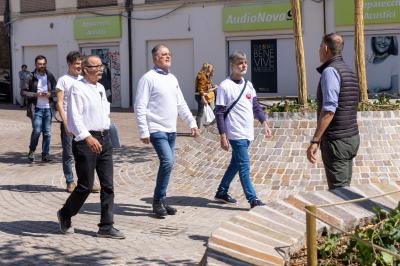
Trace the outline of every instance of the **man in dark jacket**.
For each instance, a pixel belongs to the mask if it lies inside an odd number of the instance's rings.
[[[307,158],[312,163],[316,163],[316,154],[319,147],[320,147],[329,189],[334,189],[340,187],[349,186],[352,178],[352,167],[353,159],[357,154],[360,142],[357,120],[357,108],[359,100],[359,89],[358,80],[355,74],[347,64],[343,61],[342,54],[344,41],[341,35],[332,33],[324,36],[319,50],[320,60],[322,64],[317,70],[321,75],[317,93],[318,108],[317,113],[318,118],[317,127],[307,152]]]
[[[28,158],[31,163],[35,160],[34,153],[36,149],[39,139],[41,133],[43,133],[42,150],[42,161],[47,162],[51,161],[49,155],[51,124],[52,116],[51,107],[55,102],[55,94],[56,80],[52,73],[46,70],[47,59],[42,55],[38,55],[35,59],[35,70],[30,77],[29,77],[23,90],[23,94],[27,97],[27,114],[32,120],[32,132],[30,142]]]

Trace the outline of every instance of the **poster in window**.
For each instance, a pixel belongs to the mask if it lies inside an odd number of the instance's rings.
[[[376,98],[383,94],[392,97],[398,98],[399,94],[399,79],[400,59],[398,51],[398,35],[379,35],[377,36],[369,36],[365,39],[366,43],[366,68],[368,92],[369,98]]]
[[[277,93],[277,39],[271,39],[267,40],[251,40],[251,50],[252,82],[255,88],[258,93]]]

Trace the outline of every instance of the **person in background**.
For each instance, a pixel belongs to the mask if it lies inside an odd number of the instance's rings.
[[[21,67],[21,71],[18,72],[20,82],[19,84],[21,100],[20,106],[22,108],[26,106],[26,98],[23,93],[23,89],[26,87],[26,83],[29,77],[32,75],[30,71],[27,70],[27,65],[25,64],[24,63]]]
[[[43,134],[42,147],[42,162],[50,162],[51,160],[49,154],[51,134],[51,119],[52,121],[51,105],[55,105],[55,94],[56,80],[53,74],[46,69],[47,61],[46,57],[42,55],[38,55],[35,59],[35,70],[28,78],[23,90],[23,95],[27,97],[27,114],[32,120],[32,126],[33,128],[30,141],[28,157],[30,162],[35,162],[35,157],[34,152],[35,152],[41,133]]]
[[[74,182],[72,167],[73,160],[72,145],[73,135],[68,131],[67,122],[67,114],[66,114],[68,102],[68,98],[70,94],[70,90],[73,84],[78,80],[82,80],[81,71],[81,66],[82,58],[81,54],[77,51],[72,51],[67,55],[66,59],[68,67],[68,73],[59,78],[56,86],[57,104],[57,108],[60,114],[62,121],[60,125],[61,136],[62,150],[63,148],[62,157],[63,172],[66,180],[66,186],[67,192],[71,193],[74,189],[76,185]]]
[[[196,118],[197,127],[200,128],[203,126],[202,121],[203,121],[204,109],[206,105],[210,105],[213,110],[214,106],[215,96],[214,92],[218,87],[218,85],[212,84],[211,80],[214,74],[214,66],[208,63],[204,63],[201,69],[198,73],[196,77],[195,84],[196,90],[195,94],[195,98],[198,104],[198,108]]]

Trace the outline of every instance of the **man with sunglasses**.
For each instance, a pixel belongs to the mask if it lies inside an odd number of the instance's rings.
[[[93,187],[94,179],[94,171],[96,171],[100,181],[101,190],[100,194],[101,204],[101,218],[97,235],[99,237],[122,239],[126,238],[121,232],[113,227],[114,188],[113,183],[113,149],[109,135],[110,121],[110,104],[107,100],[104,87],[98,82],[102,76],[104,67],[99,56],[92,55],[83,59],[82,64],[82,69],[83,79],[74,83],[71,88],[70,95],[68,100],[67,123],[68,130],[74,135],[72,146],[75,162],[76,171],[78,178],[77,185],[62,208],[57,213],[61,232],[66,234],[74,232],[71,222],[71,217],[77,214],[89,195]]]

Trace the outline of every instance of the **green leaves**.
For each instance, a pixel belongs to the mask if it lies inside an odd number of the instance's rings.
[[[321,265],[330,265],[334,261],[342,263],[345,265],[364,265],[389,266],[398,265],[399,261],[396,261],[395,257],[385,252],[374,249],[362,242],[348,236],[344,237],[340,237],[337,235],[328,235],[318,248],[318,255],[320,260],[327,260],[327,264],[322,262]],[[377,207],[373,209],[377,213],[373,220],[372,224],[357,227],[353,233],[357,237],[367,241],[370,241],[376,245],[384,248],[394,253],[399,253],[400,249],[400,209],[399,205],[395,210],[389,211]]]

